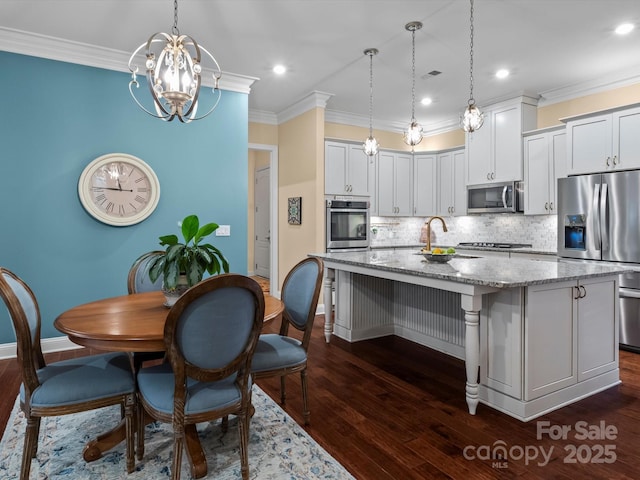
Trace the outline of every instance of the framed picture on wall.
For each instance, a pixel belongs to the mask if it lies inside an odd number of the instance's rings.
[[[288,200],[288,223],[294,225],[301,225],[301,197],[289,197]]]

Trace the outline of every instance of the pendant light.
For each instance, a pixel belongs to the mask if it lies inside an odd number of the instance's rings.
[[[134,100],[140,108],[150,115],[165,121],[171,121],[177,117],[181,122],[186,123],[206,117],[217,107],[221,94],[218,84],[221,76],[221,70],[218,63],[211,53],[201,46],[190,35],[181,35],[178,28],[178,1],[174,0],[174,23],[170,34],[160,32],[154,34],[143,44],[134,51],[129,60],[128,65],[133,77],[129,83],[129,91]],[[202,60],[209,57],[213,74],[213,106],[203,115],[196,117],[202,80],[201,75],[203,69]],[[137,75],[140,69],[135,63],[137,54],[145,48],[146,57],[144,67],[146,71],[147,81],[156,113],[151,112],[140,102],[134,93],[133,87],[138,88]]]
[[[473,25],[474,15],[474,0],[470,0],[470,80],[470,97],[468,101],[468,105],[463,114],[461,120],[461,127],[466,132],[473,132],[479,129],[483,125],[484,115],[475,104],[475,100],[473,96],[473,49],[474,29]]]
[[[373,156],[378,153],[379,146],[378,142],[373,135],[372,121],[373,111],[373,56],[378,54],[378,50],[374,48],[370,48],[363,51],[365,55],[369,56],[369,87],[370,91],[369,102],[369,135],[363,144],[363,148],[366,155]]]
[[[415,120],[415,31],[421,29],[423,25],[420,21],[413,21],[415,22],[410,22],[405,25],[405,29],[412,33],[412,111],[410,124],[402,136],[405,143],[413,148],[413,147],[421,142],[423,137],[423,127]]]

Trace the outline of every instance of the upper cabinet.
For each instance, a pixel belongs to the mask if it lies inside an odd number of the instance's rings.
[[[518,97],[517,99],[502,103],[486,108],[484,113],[485,117],[484,124],[480,129],[466,135],[467,167],[467,173],[466,184],[474,185],[508,181],[519,181],[523,179],[522,132],[536,128],[537,118],[537,100],[530,97]]]
[[[325,141],[325,195],[340,195],[371,196],[372,192],[371,177],[369,173],[370,164],[374,165],[375,159],[368,156],[363,152],[362,145],[330,141]]]
[[[466,199],[465,164],[465,150],[464,148],[438,154],[437,159],[438,175],[437,190],[438,194],[437,213],[439,215],[453,216],[466,215]]]
[[[382,151],[378,152],[378,170],[377,174],[378,182],[376,191],[377,193],[377,208],[379,216],[413,216],[413,159],[411,154]]]
[[[527,133],[523,138],[525,195],[524,202],[524,213],[529,215],[550,214],[556,214],[556,187],[558,178],[566,177],[566,136],[565,127],[563,126]]]
[[[568,174],[578,174],[604,172],[640,168],[640,110],[640,106],[631,108],[619,109],[614,111],[602,112],[598,114],[582,116],[563,120],[567,122],[567,164]]]
[[[414,155],[414,215],[419,216],[431,216],[436,214],[437,210],[437,183],[437,154],[431,154],[424,153]]]

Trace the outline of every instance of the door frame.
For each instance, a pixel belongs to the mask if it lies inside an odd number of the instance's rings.
[[[270,178],[270,226],[271,233],[270,252],[270,295],[280,298],[278,270],[278,147],[275,145],[248,143],[248,150],[256,150],[269,152]]]

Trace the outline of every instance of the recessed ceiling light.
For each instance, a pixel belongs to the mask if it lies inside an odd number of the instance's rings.
[[[273,68],[273,72],[276,74],[281,75],[285,73],[286,71],[286,67],[283,65],[275,65]]]
[[[428,97],[424,97],[426,98],[421,99],[421,104],[425,106],[432,104],[432,99]]]
[[[497,71],[495,75],[497,79],[503,79],[509,76],[510,73],[509,70],[505,69],[501,69]]]
[[[625,35],[629,33],[634,29],[634,25],[630,23],[624,23],[615,28],[615,32],[620,35]]]

